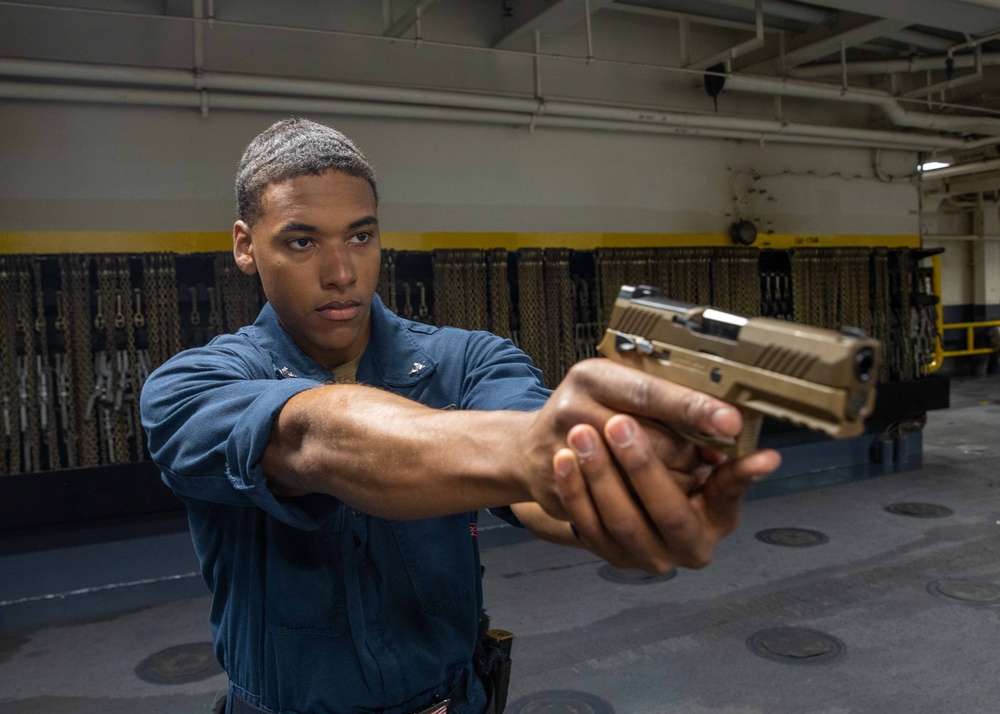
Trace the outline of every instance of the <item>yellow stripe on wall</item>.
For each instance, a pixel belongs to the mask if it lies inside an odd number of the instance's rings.
[[[62,231],[55,232],[41,231],[0,232],[0,254],[129,253],[160,252],[177,253],[232,251],[232,234],[224,232],[176,232]]]
[[[604,248],[681,247],[736,247],[728,235],[721,233],[569,233],[543,232],[515,233],[465,232],[384,232],[382,236],[382,247],[390,249],[412,251],[465,248],[503,248],[511,251],[527,247],[542,248],[556,247],[584,250]],[[228,232],[21,231],[17,232],[0,232],[0,254],[128,253],[161,252],[175,253],[226,252],[232,250],[232,235]],[[752,247],[768,249],[857,247],[920,248],[920,239],[918,234],[886,235],[846,234],[827,235],[774,234],[760,235]]]

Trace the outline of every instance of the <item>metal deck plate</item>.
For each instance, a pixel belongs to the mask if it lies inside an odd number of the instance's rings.
[[[988,582],[954,579],[941,579],[928,584],[928,591],[936,597],[953,603],[977,607],[1000,607],[1000,587]]]
[[[216,659],[212,644],[208,642],[199,642],[180,645],[166,649],[149,656],[137,665],[135,671],[137,676],[144,681],[156,684],[180,684],[204,680],[224,672]]]
[[[660,575],[653,574],[642,570],[626,568],[618,568],[609,564],[605,564],[599,568],[598,573],[602,578],[618,583],[625,584],[641,585],[659,583],[668,581],[677,576],[677,570],[673,569],[664,574]]]
[[[947,507],[935,504],[914,502],[904,502],[891,504],[885,507],[886,511],[893,514],[913,517],[926,518],[935,518],[951,516],[954,512]]]
[[[774,528],[760,531],[755,534],[756,539],[767,544],[789,547],[809,547],[829,543],[829,538],[821,532],[813,530],[797,528]]]
[[[508,705],[505,711],[509,714],[614,714],[614,710],[609,703],[593,695],[583,692],[567,690],[552,690],[535,693],[522,698]]]
[[[839,658],[846,649],[844,643],[829,634],[805,628],[786,627],[770,628],[756,632],[747,639],[747,646],[753,652],[762,657],[786,664],[824,664]]]

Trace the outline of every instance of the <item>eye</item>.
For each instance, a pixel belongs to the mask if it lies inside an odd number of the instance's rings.
[[[373,233],[369,232],[360,232],[351,237],[351,241],[356,243],[363,244],[371,242],[373,238]]]
[[[287,245],[294,249],[304,249],[309,247],[312,243],[312,239],[308,237],[297,237],[299,238],[294,238],[288,241]]]

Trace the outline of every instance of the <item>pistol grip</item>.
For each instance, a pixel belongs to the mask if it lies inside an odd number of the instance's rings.
[[[758,412],[744,409],[740,409],[743,419],[743,429],[734,441],[725,441],[712,437],[693,429],[673,424],[672,428],[693,444],[720,452],[736,458],[748,455],[756,450],[763,419],[763,415]]]
[[[743,419],[743,428],[738,436],[736,441],[734,455],[737,457],[745,456],[757,450],[757,446],[764,416],[758,412],[742,409],[740,409]]]

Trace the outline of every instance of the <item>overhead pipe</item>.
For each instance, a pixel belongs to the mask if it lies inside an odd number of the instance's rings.
[[[199,93],[188,90],[140,89],[121,87],[101,87],[0,81],[0,99],[12,99],[136,105],[202,109],[286,112],[310,112],[356,116],[465,122],[530,127],[535,126],[737,139],[759,142],[773,142],[889,149],[915,151],[944,146],[958,148],[964,144],[961,140],[880,132],[766,122],[712,117],[713,121],[700,125],[694,116],[624,110],[617,115],[612,108],[588,107],[591,116],[572,116],[435,106],[337,99],[254,95],[221,92]],[[556,111],[572,110],[573,104],[557,104]]]
[[[854,140],[892,146],[958,149],[967,146],[967,141],[949,137],[921,137],[895,132],[801,124],[771,120],[691,114],[622,107],[609,107],[535,98],[500,97],[448,91],[401,88],[213,72],[204,72],[196,78],[186,70],[149,69],[0,58],[0,76],[67,81],[148,85],[177,89],[209,90],[215,92],[243,92],[262,95],[277,95],[430,106],[514,113],[528,115],[550,115],[685,127],[696,127],[775,134],[797,135],[844,140]],[[728,81],[740,78],[734,75]]]
[[[797,133],[834,138],[853,138],[890,143],[958,148],[965,146],[963,140],[932,137],[915,137],[891,132],[789,123],[772,120],[750,119],[626,108],[607,107],[554,100],[490,96],[467,93],[354,84],[213,72],[204,72],[196,81],[187,70],[148,69],[15,59],[0,59],[0,75],[30,79],[102,82],[254,93],[452,107],[531,114],[543,114],[686,126],[698,125],[773,133]]]
[[[845,66],[848,75],[860,75],[887,74],[900,72],[913,73],[929,70],[944,70],[947,59],[946,54],[932,57],[917,57],[905,59],[848,62]],[[790,68],[786,73],[790,78],[807,79],[841,75],[842,65],[838,61]],[[954,68],[974,67],[977,61],[973,53],[953,56]],[[990,52],[981,54],[982,64],[991,66],[1000,65],[1000,52]]]
[[[880,90],[847,88],[820,83],[812,83],[782,79],[775,79],[746,75],[730,74],[725,85],[728,90],[780,96],[878,105],[895,125],[935,131],[1000,135],[1000,119],[981,117],[940,116],[919,112],[913,112],[903,109],[893,95]]]
[[[945,81],[921,87],[917,89],[898,95],[904,98],[926,97],[934,94],[981,81],[983,77],[983,68],[981,47],[977,45],[975,48],[975,59],[976,57],[975,70],[973,73],[949,79]]]

